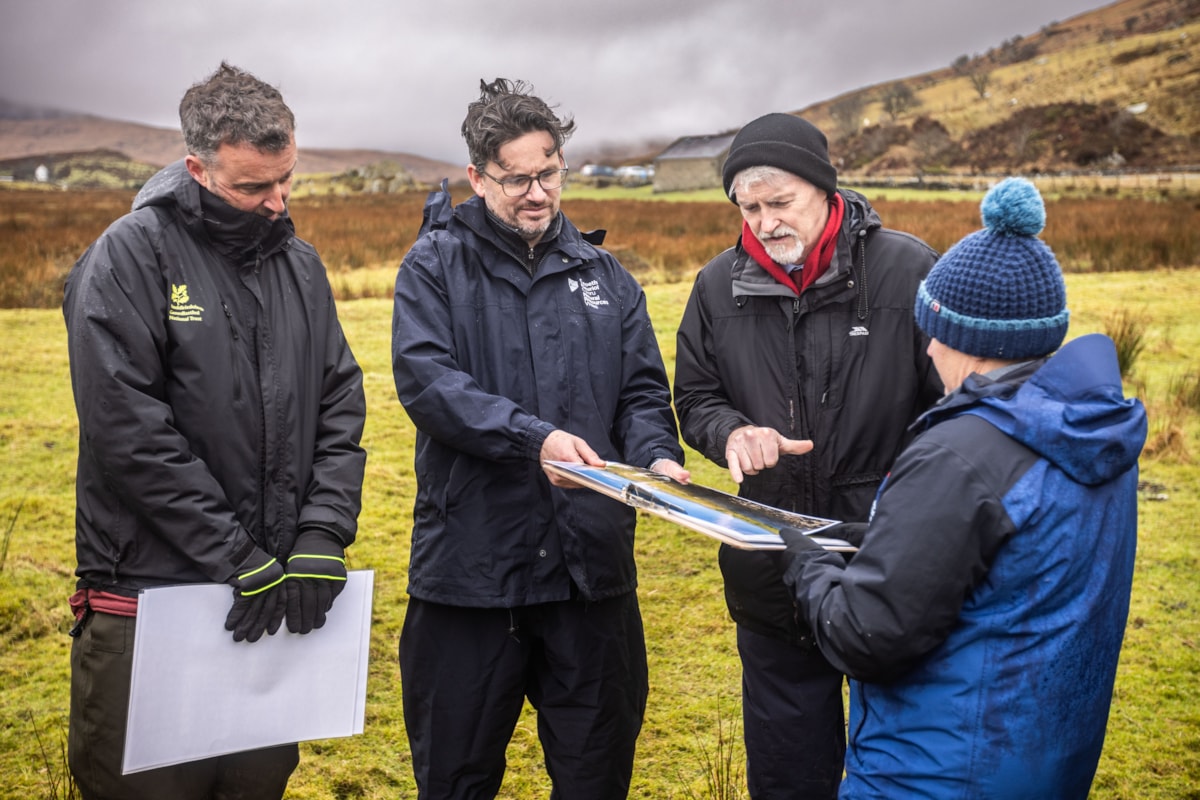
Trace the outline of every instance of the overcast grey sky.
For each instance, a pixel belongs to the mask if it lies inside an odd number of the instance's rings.
[[[466,157],[459,131],[466,104],[476,97],[480,78],[511,77],[532,82],[538,94],[578,121],[574,147],[724,131],[766,112],[795,110],[849,90],[946,66],[959,56],[979,54],[1014,36],[1033,34],[1046,25],[1107,4],[1101,0],[823,0],[598,0],[589,3],[518,0],[260,0],[251,4],[234,0],[0,0],[0,98],[177,129],[176,105],[184,90],[226,59],[279,87],[297,116],[300,146],[385,149],[463,163]]]

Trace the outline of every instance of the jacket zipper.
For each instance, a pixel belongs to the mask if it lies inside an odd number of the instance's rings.
[[[792,313],[789,319],[789,347],[791,351],[789,360],[793,371],[792,382],[793,390],[790,394],[788,403],[789,425],[789,438],[796,438],[800,437],[800,423],[798,418],[797,399],[801,393],[799,389],[801,376],[799,372],[800,368],[797,362],[797,357],[795,333],[797,329],[800,310],[800,299],[797,295],[792,301]]]
[[[239,374],[237,367],[237,342],[241,339],[234,323],[234,317],[226,301],[222,300],[221,305],[229,326],[232,341],[230,345],[231,373],[233,379],[234,399],[241,400],[241,390]]]
[[[265,396],[266,389],[263,385],[263,360],[262,356],[264,331],[266,323],[265,307],[260,303],[255,303],[256,313],[260,316],[254,349],[255,357],[255,377],[258,390],[260,429],[260,454],[259,477],[260,501],[257,516],[257,526],[262,548],[272,556],[280,556],[278,536],[271,536],[272,532],[267,529],[267,506],[269,493],[268,480],[269,460],[268,456],[267,415]],[[253,273],[257,276],[261,273],[263,258],[261,244],[257,251]]]

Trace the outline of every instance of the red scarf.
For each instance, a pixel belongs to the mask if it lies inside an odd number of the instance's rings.
[[[797,272],[790,273],[770,257],[765,248],[751,230],[747,222],[743,223],[742,246],[752,258],[770,274],[777,281],[799,295],[828,269],[836,249],[836,240],[841,227],[844,215],[844,204],[840,194],[834,193],[830,200],[830,214],[826,225],[815,248],[811,248],[799,273],[801,284],[796,283]]]

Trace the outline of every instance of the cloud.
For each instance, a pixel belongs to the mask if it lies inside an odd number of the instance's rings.
[[[573,148],[728,130],[768,111],[793,110],[866,85],[935,69],[1100,5],[1090,0],[1012,0],[1004,4],[951,0],[863,0],[855,4],[811,4],[785,0],[612,0],[602,3],[465,0],[403,4],[382,0],[262,2],[146,3],[139,0],[0,0],[0,98],[177,128],[176,110],[181,93],[225,59],[280,87],[297,116],[301,146],[380,148],[464,163],[466,158],[459,131],[466,104],[477,96],[479,78],[522,78],[580,124]]]

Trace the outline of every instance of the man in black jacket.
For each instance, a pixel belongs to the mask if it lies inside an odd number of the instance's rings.
[[[861,195],[838,187],[824,135],[810,123],[789,114],[769,114],[746,125],[735,138],[722,172],[726,192],[743,213],[739,244],[715,257],[698,275],[678,332],[674,396],[684,440],[711,460],[727,467],[742,496],[787,510],[845,521],[865,521],[877,487],[908,438],[906,427],[943,392],[925,351],[926,341],[912,319],[913,300],[919,282],[935,261],[936,253],[915,237],[883,228],[877,213]],[[798,617],[777,554],[739,550],[723,545],[719,553],[728,607],[735,622],[743,673],[743,715],[749,789],[754,800],[836,797],[845,748],[842,676],[824,660]]]
[[[296,157],[293,116],[276,89],[225,63],[210,78],[188,89],[179,108],[188,156],[154,176],[136,197],[133,211],[115,222],[78,261],[67,280],[64,301],[72,382],[80,428],[76,514],[77,591],[70,602],[78,620],[73,630],[69,762],[83,798],[280,798],[299,757],[296,744],[222,756],[123,776],[121,772],[138,591],[155,585],[224,582],[233,588],[233,603],[224,625],[235,641],[254,642],[283,625],[300,635],[320,626],[346,579],[344,550],[355,538],[366,455],[360,443],[365,413],[361,372],[341,331],[323,264],[311,246],[296,237],[286,209]]]

